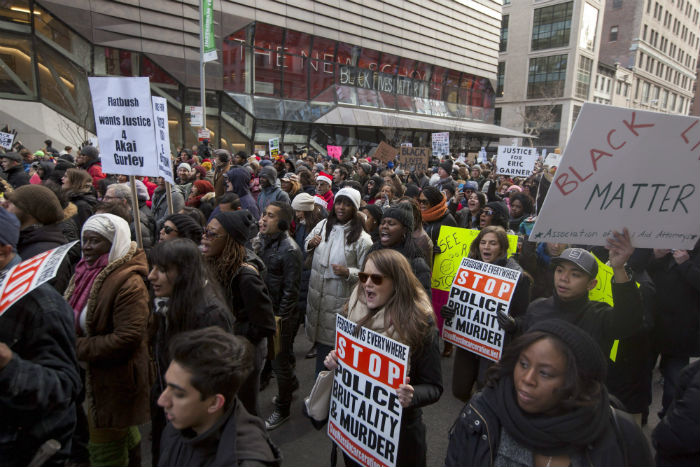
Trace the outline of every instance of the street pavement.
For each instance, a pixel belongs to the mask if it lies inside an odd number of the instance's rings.
[[[296,373],[300,383],[300,389],[294,393],[290,420],[272,432],[270,437],[281,450],[283,455],[283,467],[322,467],[330,465],[331,442],[326,433],[326,427],[319,431],[313,428],[309,420],[302,415],[303,398],[309,394],[314,382],[315,360],[303,358],[310,346],[301,328],[293,346],[297,362]],[[448,443],[448,432],[464,404],[453,396],[451,391],[453,358],[441,358],[444,390],[443,395],[438,402],[423,409],[423,420],[427,428],[427,441],[428,449],[427,458],[428,466],[433,467],[443,466]],[[650,410],[648,425],[642,428],[648,438],[659,420],[657,416],[660,406],[662,389],[659,372],[655,369],[653,377],[653,401]],[[273,411],[272,399],[278,389],[274,377],[269,386],[261,393],[260,403],[263,419]],[[144,442],[142,446],[143,452],[143,465],[150,465],[150,443],[148,435],[149,427],[145,425],[142,429]],[[343,465],[340,449],[338,465]]]

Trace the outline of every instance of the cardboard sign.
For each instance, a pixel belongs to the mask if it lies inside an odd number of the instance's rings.
[[[528,147],[506,146],[498,146],[497,157],[498,163],[496,175],[505,175],[511,177],[527,177],[533,173],[535,163],[538,157],[538,154],[535,148]]]
[[[0,274],[0,317],[4,314],[11,306],[27,294],[36,288],[54,278],[66,254],[79,240],[72,242],[42,253],[19,263],[13,267]]]
[[[13,141],[15,135],[11,133],[0,132],[0,147],[5,148],[3,149],[11,150]]]
[[[426,171],[428,170],[431,153],[431,148],[419,147],[406,147],[402,146],[399,153],[399,162],[404,170]]]
[[[439,157],[451,154],[450,153],[449,132],[441,132],[439,133],[432,133],[432,154]]]
[[[340,146],[335,146],[327,145],[327,155],[337,160],[340,160],[342,153],[342,147]]]
[[[279,142],[279,138],[274,138],[269,140],[269,153],[271,157],[280,155],[279,154],[279,150],[280,146]]]
[[[97,133],[101,155],[102,169],[104,173],[141,176],[158,176],[158,160],[155,142],[155,128],[148,77],[89,77],[89,82],[92,98]]]
[[[478,355],[493,361],[500,361],[504,342],[504,333],[497,321],[497,311],[508,313],[510,303],[521,272],[507,268],[467,258],[463,258],[450,290],[448,305],[456,310],[454,318],[445,322],[442,334],[443,339]]]
[[[336,323],[336,348],[339,364],[335,374],[331,396],[328,424],[328,434],[346,454],[362,465],[387,467],[396,466],[402,411],[396,391],[400,384],[405,383],[408,370],[409,349],[406,345],[366,328],[362,328],[359,335],[354,337],[356,324],[337,314]]]
[[[383,162],[388,162],[394,160],[398,152],[398,150],[393,147],[385,142],[381,142],[377,148],[375,152],[373,157]]]
[[[552,153],[547,154],[545,158],[544,159],[544,165],[550,167],[559,167],[561,162],[562,156],[564,155],[560,154],[557,154],[552,152]]]
[[[612,230],[629,229],[633,246],[640,248],[693,249],[700,232],[700,118],[631,110],[596,104],[585,103],[530,237],[530,241],[599,245],[604,245]]]
[[[173,174],[172,163],[170,155],[170,146],[167,107],[167,103],[165,98],[152,96],[153,111],[155,126],[156,149],[158,158],[158,175],[164,178],[169,184],[175,184]]]

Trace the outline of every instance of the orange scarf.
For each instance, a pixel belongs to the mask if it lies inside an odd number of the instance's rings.
[[[444,216],[448,209],[446,203],[446,198],[444,194],[441,202],[430,208],[421,211],[422,217],[423,222],[432,222],[440,219]]]

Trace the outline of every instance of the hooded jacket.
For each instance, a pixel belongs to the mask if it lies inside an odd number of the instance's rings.
[[[242,167],[234,167],[225,174],[232,185],[233,191],[240,197],[241,209],[247,209],[257,221],[260,217],[260,211],[249,189],[250,177],[248,170]]]

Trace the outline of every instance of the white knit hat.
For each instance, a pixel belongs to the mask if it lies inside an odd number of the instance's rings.
[[[303,192],[296,195],[292,201],[292,208],[296,211],[313,211],[315,203],[314,198],[315,197]]]
[[[335,195],[335,203],[340,196],[344,196],[348,198],[353,204],[358,212],[360,208],[361,196],[359,191],[353,188],[348,187],[344,187],[338,191]]]

